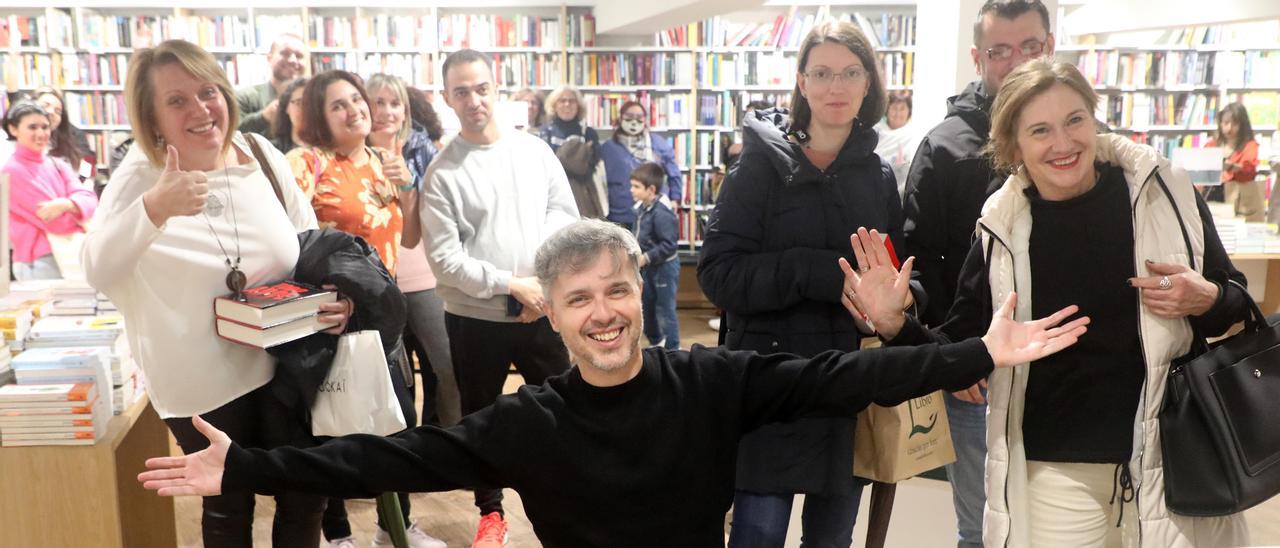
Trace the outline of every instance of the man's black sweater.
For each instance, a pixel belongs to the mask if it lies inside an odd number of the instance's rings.
[[[983,343],[975,339],[952,345],[823,353],[811,359],[694,346],[691,351],[644,350],[642,369],[634,379],[613,388],[586,384],[577,367],[536,387],[526,386],[448,429],[423,426],[387,438],[353,434],[311,449],[282,448],[270,451],[231,446],[223,479],[223,491],[250,490],[266,494],[290,490],[353,498],[391,491],[411,492],[507,487],[519,492],[539,540],[546,546],[723,546],[723,517],[732,502],[737,445],[741,435],[767,423],[816,416],[853,417],[870,403],[892,405],[939,389],[960,390],[987,376],[994,367]]]

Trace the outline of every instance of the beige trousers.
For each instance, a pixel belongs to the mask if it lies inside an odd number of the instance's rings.
[[[1122,502],[1124,490],[1120,484],[1116,464],[1061,463],[1038,461],[1027,461],[1031,546],[1038,548],[1069,547],[1132,547],[1138,545],[1138,510],[1129,489],[1130,502]]]

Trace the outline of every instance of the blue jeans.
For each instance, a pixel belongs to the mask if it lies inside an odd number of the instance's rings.
[[[783,548],[786,537],[794,498],[793,494],[760,494],[737,490],[735,494],[732,522],[728,548]],[[854,481],[850,492],[836,496],[806,494],[802,517],[802,548],[848,548],[852,543],[852,534],[858,511],[863,485]]]
[[[963,548],[983,546],[982,530],[985,499],[984,471],[987,451],[986,442],[986,417],[987,406],[983,404],[974,404],[960,400],[949,393],[945,393],[944,399],[957,459],[955,463],[945,466],[951,483],[959,537],[957,546]],[[984,398],[987,391],[983,390]]]
[[[679,331],[676,307],[676,294],[680,270],[680,260],[672,260],[659,264],[651,264],[642,269],[643,290],[642,297],[644,332],[652,346],[666,339],[664,348],[672,350],[679,348]]]
[[[50,253],[40,257],[29,263],[17,262],[12,262],[12,269],[15,279],[19,281],[49,279],[57,279],[62,277],[54,256]]]

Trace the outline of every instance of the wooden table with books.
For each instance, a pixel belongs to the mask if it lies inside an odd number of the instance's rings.
[[[109,421],[106,435],[94,445],[12,447],[0,448],[0,538],[5,546],[98,546],[107,548],[175,547],[177,542],[173,500],[144,490],[136,480],[146,458],[167,455],[170,449],[168,429],[143,396]]]

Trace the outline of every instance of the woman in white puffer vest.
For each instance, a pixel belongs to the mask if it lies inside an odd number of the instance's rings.
[[[960,276],[956,301],[946,322],[931,331],[903,311],[904,290],[884,280],[895,272],[874,259],[884,244],[866,234],[853,240],[862,275],[846,268],[846,294],[855,295],[847,307],[868,315],[888,344],[899,345],[959,340],[988,322],[993,308],[1016,289],[1019,297],[1014,318],[1023,322],[1075,303],[1093,322],[1077,345],[1036,364],[998,371],[989,378],[988,447],[984,544],[989,547],[1100,546],[1152,547],[1241,546],[1249,542],[1243,516],[1201,518],[1175,515],[1165,506],[1162,459],[1157,416],[1163,401],[1169,362],[1188,351],[1194,335],[1216,336],[1247,316],[1248,294],[1226,281],[1246,282],[1225,254],[1208,210],[1183,173],[1175,171],[1154,149],[1111,134],[1098,135],[1093,114],[1098,97],[1072,64],[1031,61],[1011,72],[995,100],[989,152],[997,169],[1011,173],[1004,186],[987,200],[977,226],[977,237]]]

